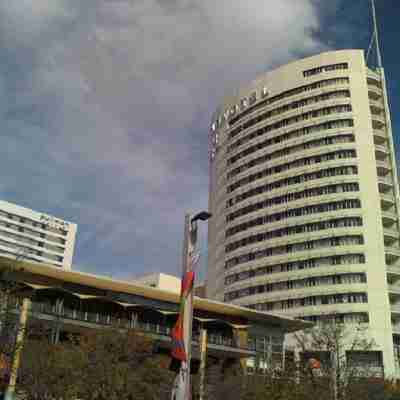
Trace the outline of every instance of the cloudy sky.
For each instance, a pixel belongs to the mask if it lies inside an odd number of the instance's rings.
[[[161,271],[179,274],[184,211],[208,208],[208,178],[207,133],[211,114],[227,91],[269,69],[287,61],[333,48],[367,48],[371,31],[367,0],[55,0],[0,0],[0,198],[73,221],[79,224],[74,264],[76,269],[130,279],[146,272]],[[398,50],[398,24],[400,13],[397,0],[379,0],[377,10],[381,21],[384,56],[389,81],[395,132],[400,135],[400,74]],[[201,234],[203,271],[206,263],[206,227]]]

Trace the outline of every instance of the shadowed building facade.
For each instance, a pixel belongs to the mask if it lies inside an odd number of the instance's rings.
[[[225,99],[213,117],[210,130],[210,187],[209,208],[214,217],[209,222],[209,249],[207,291],[209,297],[258,310],[267,311],[315,322],[331,320],[342,323],[368,326],[370,335],[375,341],[382,357],[376,363],[383,363],[387,375],[393,375],[398,367],[397,345],[400,341],[400,268],[398,184],[391,126],[383,70],[367,68],[362,49],[328,52],[293,62],[260,76],[256,80]]]
[[[146,286],[137,282],[119,281],[104,277],[21,261],[13,261],[0,257],[0,285],[10,281],[16,283],[15,296],[8,298],[8,308],[15,314],[20,314],[24,298],[30,298],[28,325],[39,321],[44,325],[51,341],[55,343],[67,339],[71,335],[79,335],[91,330],[108,329],[131,330],[152,340],[154,352],[164,354],[169,360],[169,353],[172,345],[171,330],[175,323],[179,312],[180,300],[179,293]],[[195,297],[194,302],[193,335],[192,345],[194,365],[198,364],[200,356],[200,330],[207,330],[207,365],[214,371],[223,371],[232,366],[244,366],[247,359],[268,359],[270,366],[282,367],[284,360],[283,348],[284,334],[313,325],[287,317],[282,317],[233,305]]]

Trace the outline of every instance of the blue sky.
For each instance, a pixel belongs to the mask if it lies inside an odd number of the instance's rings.
[[[368,0],[136,0],[0,0],[0,198],[73,221],[79,224],[74,264],[76,269],[128,279],[146,273],[157,271],[179,274],[184,211],[206,209],[208,200],[208,128],[211,114],[226,91],[254,78],[256,74],[293,59],[335,48],[368,48],[371,31]],[[395,133],[400,132],[400,104],[398,40],[400,9],[397,0],[378,0],[377,4]],[[206,264],[206,230],[204,226],[200,235],[203,272]]]

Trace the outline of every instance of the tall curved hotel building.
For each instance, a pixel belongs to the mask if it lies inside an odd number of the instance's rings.
[[[362,49],[329,52],[290,63],[263,75],[225,100],[213,117],[210,132],[210,210],[213,215],[209,227],[209,258],[207,292],[209,297],[260,310],[275,312],[316,322],[325,319],[351,324],[366,324],[381,353],[385,374],[394,374],[398,360],[395,353],[400,339],[400,266],[398,185],[389,110],[385,94],[384,75],[380,69],[372,70],[367,67]]]

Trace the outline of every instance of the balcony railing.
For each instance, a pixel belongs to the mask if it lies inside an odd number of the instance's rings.
[[[380,177],[379,175],[378,180],[378,184],[389,186],[393,186],[393,181],[391,177]]]
[[[378,88],[377,86],[370,84],[368,86],[368,90],[370,98],[374,98],[378,99],[383,96],[383,92],[382,88]]]
[[[400,264],[396,265],[386,265],[386,269],[387,273],[400,276]]]
[[[397,313],[400,314],[400,304],[391,304],[391,312]]]
[[[370,97],[369,102],[371,107],[376,107],[378,109],[382,110],[384,109],[384,105],[381,101],[372,99]]]
[[[385,224],[386,225],[395,223],[398,219],[397,214],[394,212],[386,211],[382,211],[382,219]],[[386,229],[386,226],[385,227]]]
[[[388,287],[389,293],[396,294],[400,295],[400,286],[398,285],[393,284],[389,284]],[[400,308],[400,303],[399,306]]]
[[[381,202],[385,203],[389,206],[393,206],[395,203],[395,199],[393,195],[387,194],[380,194]]]
[[[389,148],[388,150],[387,146],[383,145],[375,145],[375,152],[377,153],[381,153],[385,155],[388,155],[389,153]]]
[[[400,249],[392,246],[385,246],[385,253],[394,257],[400,257]]]
[[[384,129],[380,129],[377,128],[373,129],[373,133],[376,145],[384,145],[387,139],[387,137],[386,133]]]
[[[400,324],[392,324],[392,332],[395,334],[400,334]]]
[[[52,317],[57,320],[58,319],[63,323],[68,323],[68,320],[99,325],[124,329],[134,329],[141,332],[148,333],[166,341],[171,341],[171,325],[146,321],[141,320],[138,316],[134,317],[132,312],[132,318],[125,318],[116,316],[112,314],[107,314],[95,312],[84,311],[68,307],[60,307],[61,312],[57,312],[56,305],[46,302],[32,302],[31,312],[34,314],[44,314]],[[216,333],[209,332],[208,337],[208,343],[213,345],[226,347],[249,352],[253,350],[248,346],[239,345],[233,336],[228,336]],[[199,342],[199,332],[193,332],[193,342]],[[18,301],[15,305],[16,309],[20,308]]]
[[[400,237],[400,233],[398,229],[393,229],[384,227],[383,231],[384,233],[384,235],[390,236],[394,238],[398,238]]]
[[[388,161],[378,160],[377,159],[376,164],[379,172],[380,171],[386,172],[391,170],[391,166],[389,162]]]
[[[378,73],[374,71],[369,68],[367,68],[367,77],[379,82],[380,82],[381,79],[379,74]]]

